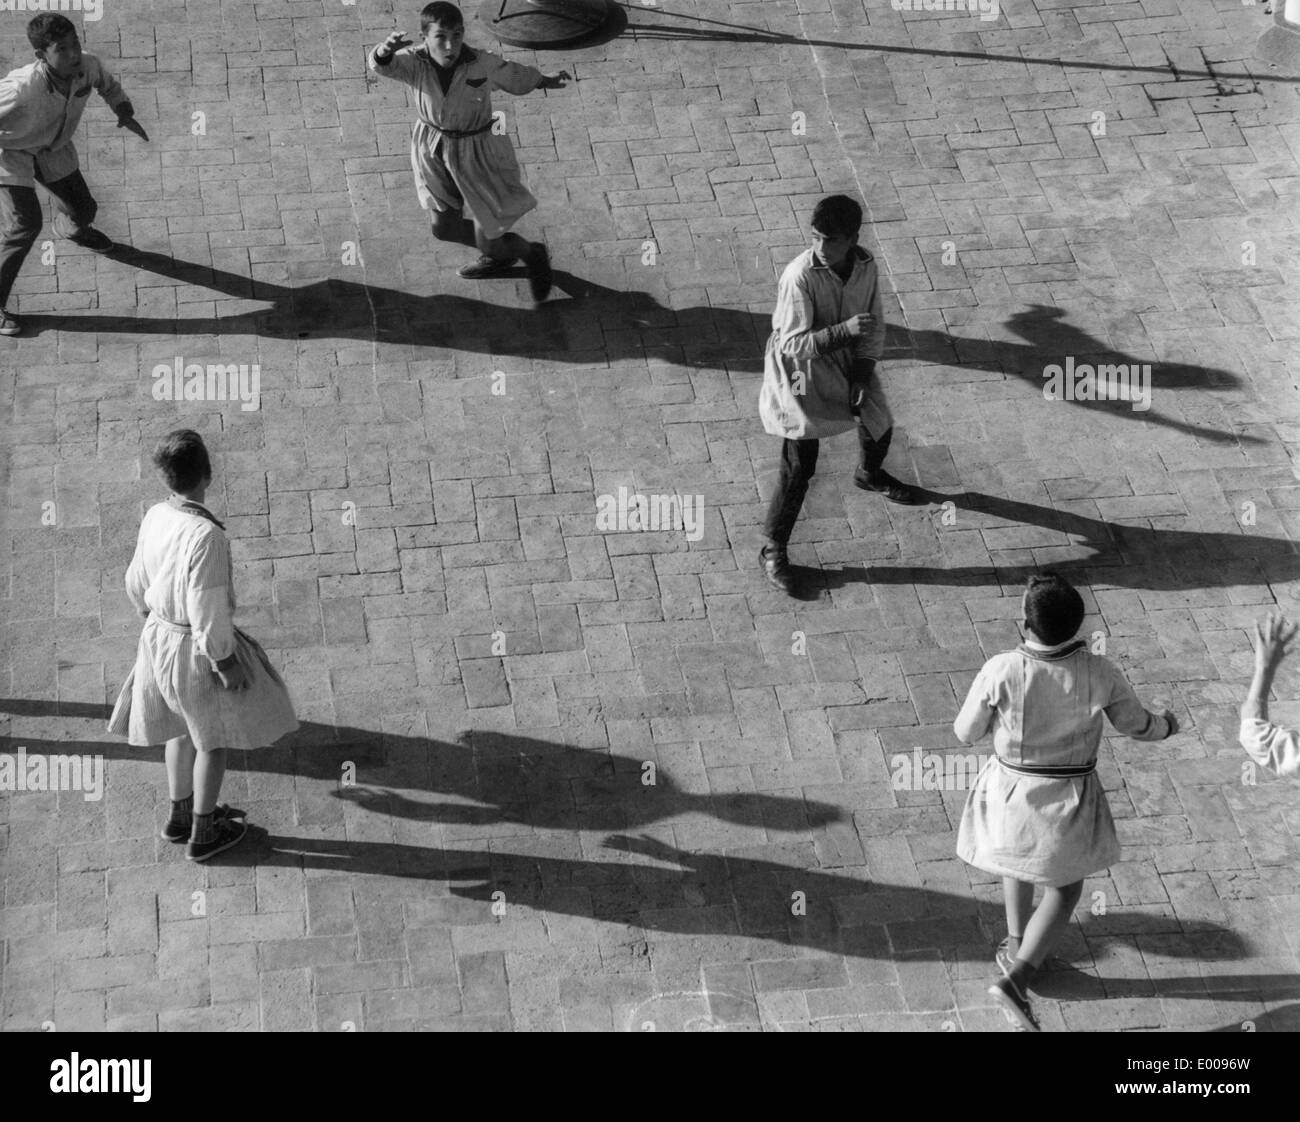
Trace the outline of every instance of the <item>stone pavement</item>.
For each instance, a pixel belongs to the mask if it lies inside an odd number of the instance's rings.
[[[1300,802],[1294,782],[1246,778],[1235,723],[1251,664],[1247,627],[1271,605],[1300,612],[1296,278],[1300,270],[1298,84],[1249,57],[1268,15],[1238,3],[1006,1],[996,20],[844,0],[667,3],[628,8],[628,29],[610,42],[537,57],[579,77],[567,90],[497,100],[541,206],[523,225],[551,244],[562,292],[533,312],[523,279],[466,283],[453,274],[470,251],[433,242],[410,183],[406,94],[367,79],[362,53],[395,25],[388,0],[108,1],[83,38],[121,77],[152,143],[124,134],[95,98],[78,143],[106,233],[130,247],[101,259],[45,234],[19,280],[14,308],[33,328],[0,351],[9,442],[5,752],[102,755],[106,789],[1,796],[5,1029],[1007,1029],[984,993],[1002,923],[999,887],[954,857],[963,790],[894,789],[915,748],[954,759],[951,719],[983,658],[1012,644],[1025,572],[1051,562],[1080,582],[1090,611],[1083,632],[1124,667],[1147,704],[1170,703],[1186,730],[1165,744],[1106,738],[1100,772],[1126,849],[1107,875],[1089,880],[1065,953],[1074,968],[1047,977],[1039,1007],[1049,1030],[1300,1028]],[[140,629],[121,587],[143,508],[163,495],[146,459],[157,436],[184,423],[204,431],[217,455],[214,506],[233,536],[242,621],[284,671],[304,724],[292,741],[238,762],[224,792],[259,828],[241,848],[200,868],[155,836],[167,810],[160,753],[126,748],[102,731]],[[852,488],[853,439],[829,442],[791,549],[814,589],[798,603],[767,589],[754,563],[777,447],[755,417],[762,349],[779,269],[800,250],[816,198],[860,191],[890,286],[888,382],[899,427],[890,466],[942,494],[931,509],[898,509]],[[1045,365],[1151,364],[1151,405],[1044,399]],[[155,365],[257,364],[261,402],[154,400]],[[597,521],[598,501],[621,494],[700,496],[699,526],[619,531]],[[25,14],[0,13],[0,54],[23,65]],[[1275,714],[1300,719],[1300,666],[1285,664]]]

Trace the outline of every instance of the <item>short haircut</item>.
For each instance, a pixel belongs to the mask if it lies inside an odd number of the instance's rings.
[[[420,32],[424,35],[432,24],[450,30],[464,27],[464,18],[462,12],[455,5],[444,0],[438,0],[423,8],[420,14]]]
[[[1055,571],[1045,570],[1029,577],[1025,602],[1025,622],[1040,641],[1051,647],[1068,641],[1078,632],[1085,615],[1085,605],[1079,592]]]
[[[209,455],[201,436],[195,431],[188,429],[173,430],[162,438],[155,449],[152,458],[153,465],[160,471],[171,491],[181,493],[191,492],[211,477],[211,465]]]
[[[824,236],[835,238],[848,238],[858,233],[862,224],[863,212],[861,205],[854,199],[845,195],[833,195],[821,199],[815,206],[811,221],[812,228]]]
[[[53,12],[43,12],[29,21],[26,30],[29,43],[36,50],[43,50],[55,42],[76,31],[76,27],[66,16]]]

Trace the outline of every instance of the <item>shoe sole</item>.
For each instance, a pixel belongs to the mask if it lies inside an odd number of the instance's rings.
[[[987,993],[996,1000],[1004,1016],[1012,1024],[1025,1031],[1034,1032],[1041,1032],[1041,1027],[1023,1013],[1016,1003],[996,985],[988,987]]]
[[[232,848],[244,839],[247,834],[247,826],[240,822],[240,832],[233,838],[221,845],[201,855],[186,854],[186,859],[200,863],[206,861],[215,856]]]

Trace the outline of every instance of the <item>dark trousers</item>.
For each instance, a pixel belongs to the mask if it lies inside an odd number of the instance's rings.
[[[785,439],[783,443],[778,486],[771,500],[765,524],[765,533],[771,543],[783,548],[787,545],[815,470],[819,453],[819,441],[815,439],[796,440]],[[873,475],[883,466],[892,438],[892,428],[879,440],[873,439],[860,421],[857,427],[861,454],[861,472],[867,476]]]
[[[42,227],[43,215],[38,195],[34,187],[0,185],[0,310],[5,307],[16,278]],[[91,194],[80,171],[52,182],[43,182],[37,172],[37,179],[53,199],[55,206],[54,229],[61,236],[68,237],[79,233],[92,224],[97,212],[97,204]]]

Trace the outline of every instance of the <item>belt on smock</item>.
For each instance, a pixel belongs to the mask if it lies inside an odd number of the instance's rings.
[[[491,129],[495,121],[490,119],[484,126],[470,130],[457,130],[445,128],[420,116],[421,121],[430,127],[438,130],[442,135],[457,139],[469,137],[481,134]]]
[[[1010,762],[996,755],[997,763],[1005,769],[1016,774],[1038,777],[1065,778],[1082,778],[1094,773],[1096,768],[1096,760],[1084,765],[1030,765]]]

